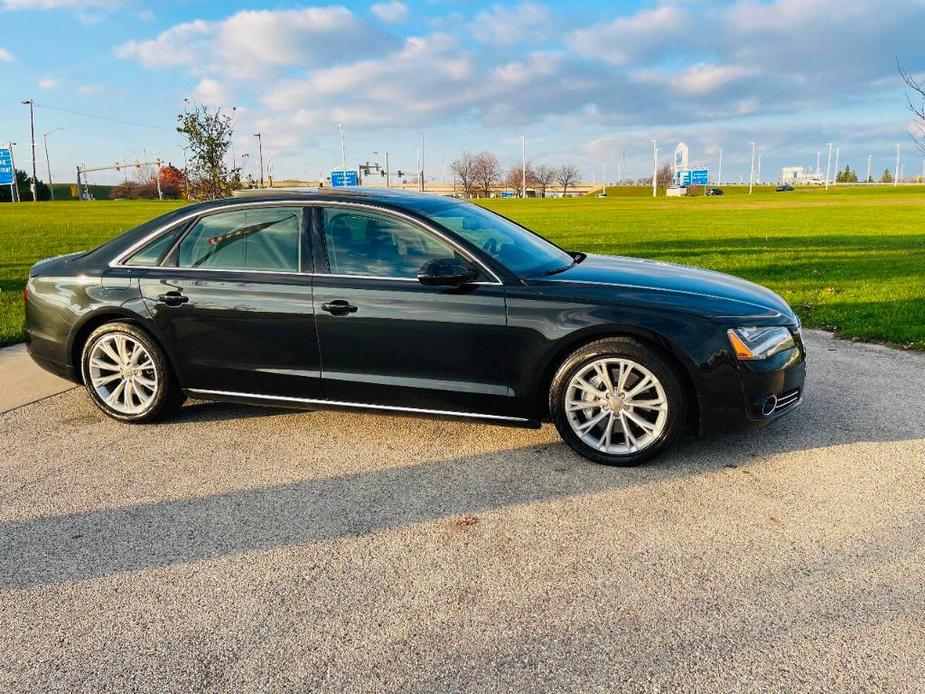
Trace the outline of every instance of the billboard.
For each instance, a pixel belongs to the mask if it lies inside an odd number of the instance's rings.
[[[331,171],[330,179],[332,187],[343,187],[358,186],[358,172],[355,170],[345,170],[340,169]]]
[[[10,185],[14,183],[15,177],[12,161],[12,154],[9,148],[4,147],[0,149],[0,185]]]

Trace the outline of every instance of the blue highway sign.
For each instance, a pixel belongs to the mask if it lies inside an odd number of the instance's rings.
[[[339,170],[332,170],[330,178],[332,187],[341,187],[358,186],[358,172],[355,170]]]
[[[12,154],[9,148],[0,148],[0,185],[10,185],[15,181],[12,161]]]

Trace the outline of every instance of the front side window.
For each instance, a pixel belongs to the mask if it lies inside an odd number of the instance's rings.
[[[480,248],[520,277],[532,277],[555,272],[566,268],[574,262],[574,258],[564,251],[543,238],[512,222],[477,205],[440,198],[415,203],[417,210],[433,221],[449,229],[465,240]]]
[[[294,272],[299,271],[301,224],[302,209],[298,207],[273,207],[239,210],[210,215],[200,219],[181,242],[178,251],[178,266],[182,268],[236,269]]]
[[[450,244],[405,221],[386,215],[339,208],[324,208],[323,230],[329,266],[331,274],[401,278],[415,278],[424,262],[435,259],[451,259],[459,256]]]
[[[157,266],[173,245],[182,228],[178,228],[163,235],[127,259],[124,264],[132,266]]]

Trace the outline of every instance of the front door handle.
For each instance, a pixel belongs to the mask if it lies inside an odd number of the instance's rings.
[[[342,316],[357,312],[358,307],[345,300],[336,300],[329,303],[323,303],[321,309],[336,316]]]
[[[178,306],[189,301],[189,297],[182,294],[178,291],[171,291],[157,296],[158,303],[159,302],[172,307]]]

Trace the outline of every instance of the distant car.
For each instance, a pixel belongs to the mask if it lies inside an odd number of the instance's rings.
[[[473,419],[523,427],[552,421],[568,445],[592,461],[634,466],[663,452],[687,423],[700,432],[754,428],[792,411],[801,401],[806,366],[798,318],[784,300],[768,289],[728,275],[667,263],[565,251],[512,221],[473,204],[435,196],[376,189],[325,189],[304,191],[255,191],[237,198],[197,204],[171,211],[92,250],[40,262],[32,268],[25,293],[27,339],[32,357],[45,368],[84,385],[100,410],[122,422],[150,423],[176,409],[186,397],[295,408],[357,409]]]
[[[776,187],[776,192],[789,192],[794,191],[794,187],[789,184],[781,184]]]
[[[720,196],[724,195],[723,189],[716,187],[712,187],[707,190],[706,195],[709,196]]]

